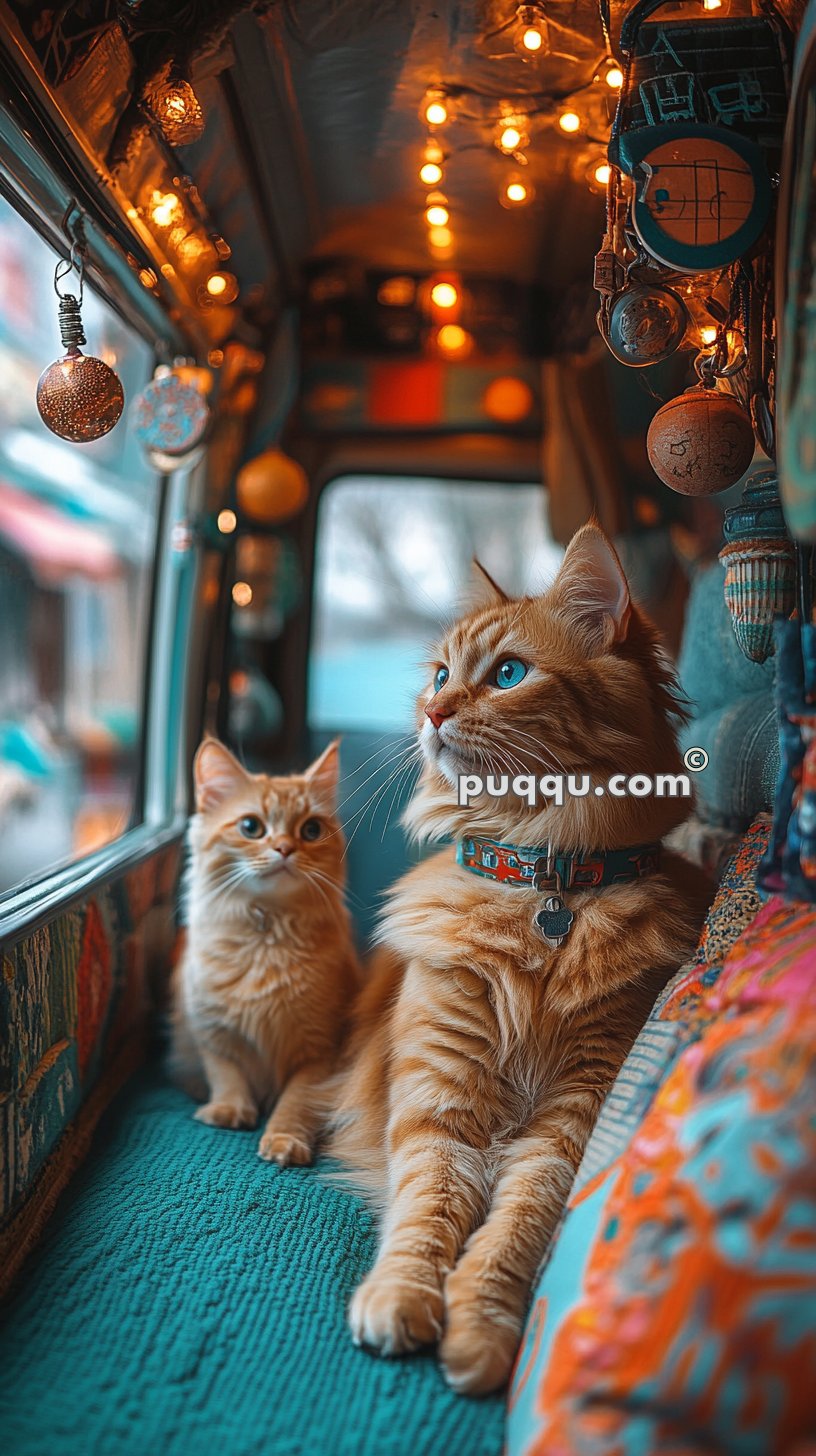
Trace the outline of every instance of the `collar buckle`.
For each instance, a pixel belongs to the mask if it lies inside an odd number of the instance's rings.
[[[566,879],[559,866],[556,856],[549,847],[546,854],[538,858],[534,864],[533,888],[539,893],[554,892],[558,896],[565,890],[571,888],[574,872],[574,856],[566,856]],[[562,867],[565,861],[561,859]]]

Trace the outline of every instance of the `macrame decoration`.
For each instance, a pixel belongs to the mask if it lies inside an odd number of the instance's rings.
[[[774,470],[754,472],[747,482],[739,505],[725,512],[724,523],[725,544],[719,555],[725,569],[724,593],[738,645],[748,659],[762,663],[774,652],[773,624],[776,617],[790,618],[796,604],[796,571],[795,548],[787,533],[779,497],[779,484]]]
[[[52,433],[73,443],[89,443],[107,434],[119,422],[124,406],[124,391],[118,375],[101,359],[83,353],[81,347],[86,341],[81,314],[84,279],[84,259],[81,247],[75,243],[68,258],[58,261],[54,277],[54,288],[59,300],[59,327],[65,355],[47,367],[39,378],[36,394],[37,407],[42,420]],[[78,295],[61,291],[61,284],[76,269],[79,281]]]

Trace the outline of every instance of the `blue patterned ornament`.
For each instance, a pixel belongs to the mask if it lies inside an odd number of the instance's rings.
[[[210,413],[206,400],[198,388],[184,379],[180,372],[161,366],[152,380],[131,405],[130,419],[134,432],[146,450],[159,452],[176,460],[194,449],[201,441],[209,424]]]

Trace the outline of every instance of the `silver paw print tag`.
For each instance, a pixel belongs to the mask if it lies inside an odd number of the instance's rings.
[[[566,939],[574,920],[574,914],[556,894],[547,897],[542,908],[534,915],[534,923],[547,944],[554,949],[559,948]]]

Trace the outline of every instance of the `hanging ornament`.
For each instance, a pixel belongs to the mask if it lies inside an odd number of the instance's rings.
[[[303,509],[308,498],[308,479],[302,466],[279,449],[273,448],[265,451],[242,466],[236,480],[237,498],[241,510],[254,520],[269,525],[283,521]]]
[[[199,140],[205,129],[205,119],[201,105],[189,80],[178,63],[171,63],[147,95],[145,99],[161,127],[167,142],[173,146],[185,146]]]
[[[185,377],[183,364],[179,369],[159,365],[153,379],[133,402],[130,412],[130,420],[135,434],[144,448],[174,458],[176,469],[181,463],[181,457],[185,457],[199,445],[209,424],[210,412],[205,398],[200,388]]]
[[[725,512],[723,529],[726,541],[718,557],[725,567],[724,594],[738,644],[745,657],[759,663],[774,653],[773,621],[776,616],[790,617],[796,602],[796,573],[795,548],[788,535],[779,497],[779,481],[773,469],[755,472],[747,482],[739,505]]]
[[[59,324],[62,343],[66,351],[64,357],[52,363],[39,378],[36,395],[37,408],[44,423],[56,436],[77,443],[89,443],[107,434],[118,422],[124,406],[124,391],[119,377],[102,359],[82,354],[80,346],[86,343],[81,314],[84,279],[84,264],[80,249],[74,244],[69,258],[58,261],[54,277],[54,288],[59,300]],[[79,296],[60,292],[60,284],[76,268],[79,278]]]
[[[633,265],[629,265],[626,285],[608,300],[603,300],[597,321],[601,334],[614,357],[630,367],[645,367],[662,362],[674,353],[684,338],[689,320],[685,306],[679,294],[661,282],[655,282],[647,278],[633,278]]]
[[[713,385],[694,385],[680,396],[666,403],[653,418],[647,436],[647,451],[650,464],[662,482],[680,494],[695,496],[715,494],[733,486],[750,466],[754,451],[754,435],[748,415],[732,395],[719,392]]]

